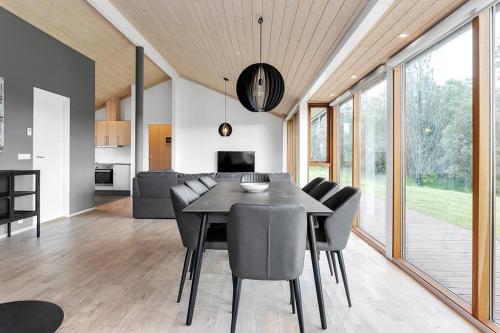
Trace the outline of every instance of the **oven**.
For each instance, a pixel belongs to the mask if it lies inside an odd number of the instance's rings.
[[[107,185],[112,186],[113,184],[113,166],[108,164],[96,164],[95,171],[95,184],[98,185]]]

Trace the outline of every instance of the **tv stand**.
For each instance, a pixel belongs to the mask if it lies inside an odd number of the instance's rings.
[[[37,238],[40,238],[40,170],[0,170],[0,225],[7,224],[7,236],[11,237],[11,223],[17,221],[33,217],[36,217],[37,221]],[[16,176],[25,176],[30,175],[35,176],[35,190],[21,191],[16,191],[15,182]],[[16,198],[35,195],[35,210],[15,210],[15,200]]]

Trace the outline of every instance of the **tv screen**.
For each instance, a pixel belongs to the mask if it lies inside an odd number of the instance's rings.
[[[255,172],[255,151],[218,151],[218,165],[217,172]]]

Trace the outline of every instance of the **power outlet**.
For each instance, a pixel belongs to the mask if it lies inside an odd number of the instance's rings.
[[[27,128],[26,133],[27,136],[32,136],[32,128]]]
[[[20,224],[23,224],[24,220],[20,220],[16,223]]]

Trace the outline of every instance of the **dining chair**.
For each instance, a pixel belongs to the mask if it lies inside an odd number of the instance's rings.
[[[186,254],[183,267],[177,301],[179,303],[181,298],[186,276],[190,263],[194,260],[201,221],[199,216],[196,214],[183,213],[183,209],[200,197],[197,193],[184,184],[171,187],[171,196],[177,224],[183,245],[186,249]],[[227,241],[225,224],[214,227],[210,226],[211,221],[210,216],[208,221],[209,225],[206,237],[205,249],[216,250],[227,250]]]
[[[246,173],[241,176],[240,181],[242,183],[263,183],[270,182],[270,179],[268,175],[266,174],[250,173]]]
[[[227,227],[227,240],[229,261],[233,276],[233,291],[231,333],[235,332],[236,328],[242,280],[246,279],[255,280],[287,280],[293,287],[293,297],[299,322],[300,332],[304,332],[303,315],[299,277],[303,271],[306,242],[306,213],[304,207],[300,205],[270,205],[236,204],[231,207],[229,215],[229,223]]]
[[[325,181],[325,178],[321,177],[317,177],[311,181],[306,185],[302,188],[303,191],[307,193],[311,192],[310,191],[321,183]]]
[[[319,228],[315,229],[316,239],[316,245],[318,252],[323,251],[330,254],[331,258],[337,256],[349,307],[352,306],[347,277],[345,265],[342,252],[346,247],[349,239],[352,228],[352,224],[359,205],[361,194],[360,190],[356,188],[347,186],[336,192],[333,196],[326,200],[323,204],[332,210],[334,213],[326,218]]]
[[[323,202],[329,198],[338,190],[337,183],[328,181],[324,181],[318,185],[308,192],[308,194],[317,200],[323,203]]]
[[[208,188],[210,189],[217,185],[218,183],[212,178],[208,176],[204,176],[199,178],[199,181]]]
[[[185,183],[188,187],[199,195],[201,196],[202,195],[209,191],[209,188],[207,187],[202,183],[198,180],[189,180],[185,181]]]

